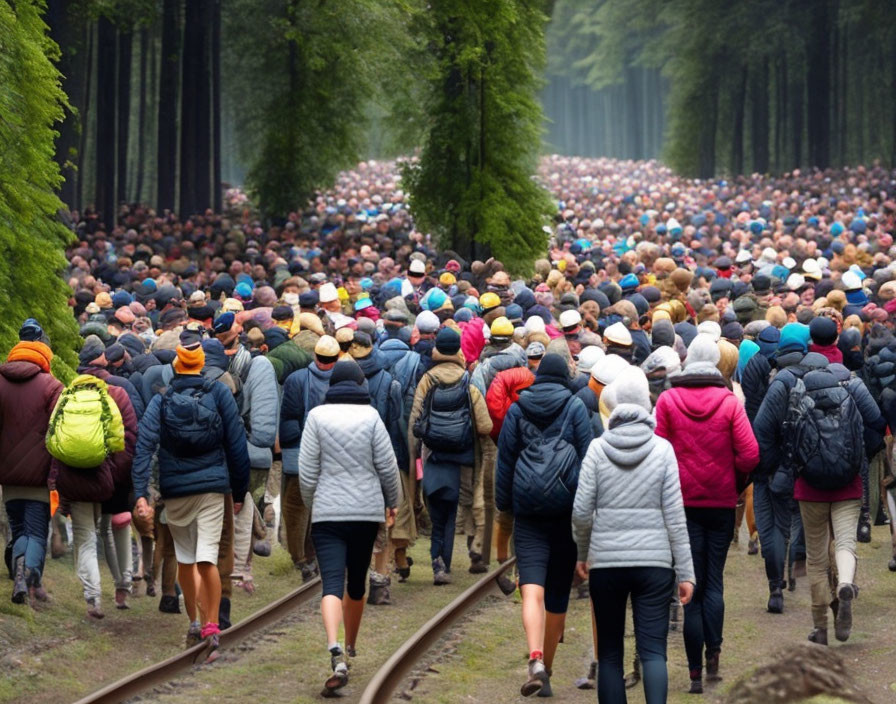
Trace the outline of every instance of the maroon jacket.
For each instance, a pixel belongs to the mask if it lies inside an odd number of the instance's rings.
[[[47,486],[52,458],[46,449],[46,436],[49,420],[63,386],[58,380],[35,364],[27,361],[14,361],[0,365],[0,484],[40,487]]]
[[[125,432],[125,449],[108,457],[99,468],[82,469],[71,467],[54,458],[51,475],[61,498],[68,502],[88,502],[99,503],[108,501],[115,495],[129,492],[131,487],[131,467],[135,449],[138,425],[135,412],[125,389],[109,385],[107,389],[110,396],[116,403],[121,413]]]

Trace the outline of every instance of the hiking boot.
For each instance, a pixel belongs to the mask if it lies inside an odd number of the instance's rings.
[[[200,634],[201,638],[208,645],[208,654],[205,660],[205,664],[210,664],[217,660],[219,656],[219,641],[220,629],[218,624],[214,623],[207,623],[202,629]]]
[[[231,600],[226,597],[221,597],[219,607],[218,622],[220,630],[226,630],[232,626],[230,617],[231,609]]]
[[[160,600],[158,610],[164,613],[181,614],[178,597],[173,595],[163,595]]]
[[[391,605],[391,597],[389,588],[391,581],[389,578],[372,571],[369,578],[369,591],[367,603],[371,605]]]
[[[702,678],[698,677],[699,678],[691,678],[690,682],[690,686],[688,692],[690,694],[704,694],[704,688]]]
[[[100,620],[104,618],[105,614],[103,613],[99,599],[89,599],[86,601],[87,607],[87,615],[90,620]]]
[[[575,688],[582,690],[593,690],[596,686],[596,680],[597,662],[593,659],[589,666],[588,672],[585,676],[580,678],[575,681]]]
[[[796,580],[792,578],[788,581],[788,591],[793,592],[795,591],[796,587]]]
[[[469,555],[470,556],[471,564],[468,571],[472,574],[485,574],[488,570],[488,566],[483,560],[482,555],[471,551]]]
[[[550,680],[550,675],[547,679],[543,684],[542,688],[537,692],[537,697],[544,698],[548,698],[553,697],[553,693]]]
[[[530,659],[528,665],[528,679],[522,686],[520,691],[522,696],[527,697],[538,694],[549,681],[549,676],[542,660],[537,659]]]
[[[345,651],[346,654],[349,658],[353,658],[357,657],[357,652],[355,647],[353,646],[346,646]]]
[[[502,574],[497,580],[497,584],[502,593],[506,596],[512,595],[516,591],[517,587],[516,582],[509,578],[506,574]]]
[[[709,681],[717,681],[721,680],[719,673],[720,655],[720,651],[717,651],[706,655],[706,679]]]
[[[870,543],[871,541],[871,522],[870,517],[867,511],[862,511],[857,528],[857,542]]]
[[[127,597],[130,592],[126,589],[120,588],[122,589],[116,589],[115,594],[115,603],[116,609],[125,610],[130,608],[127,602]]]
[[[634,660],[632,672],[625,676],[624,681],[624,685],[626,689],[630,689],[636,687],[641,680],[641,666],[639,657],[636,652]]]
[[[201,632],[201,627],[198,621],[196,622],[192,622],[189,627],[185,639],[185,648],[190,649],[202,641]]]
[[[852,621],[852,603],[857,594],[857,589],[855,585],[843,583],[838,588],[838,595],[839,607],[835,619],[835,636],[838,641],[843,642],[847,641],[851,633]]]
[[[303,583],[307,583],[317,577],[318,573],[316,564],[313,562],[299,562],[294,564],[295,568],[299,570],[301,573]]]
[[[757,555],[759,551],[758,538],[751,538],[748,543],[748,547],[747,554],[750,555]]]
[[[768,613],[779,614],[783,614],[784,602],[783,593],[781,587],[770,588],[770,594],[767,606]]]
[[[819,645],[826,646],[828,645],[827,628],[814,628],[808,637],[808,641]]]
[[[36,601],[44,603],[49,603],[52,599],[38,579],[36,584],[32,585],[29,589],[29,595],[32,601]]]
[[[28,593],[28,588],[25,577],[24,556],[20,556],[15,560],[14,569],[14,584],[11,599],[14,604],[23,604]]]
[[[253,544],[253,553],[260,557],[269,557],[271,553],[271,544],[269,540],[255,540]]]
[[[330,649],[332,674],[326,681],[324,688],[324,696],[332,696],[333,693],[342,688],[348,683],[348,669],[343,652],[338,646]]]
[[[440,557],[432,562],[433,576],[433,581],[434,585],[439,586],[451,584],[452,580],[448,573],[443,559]]]

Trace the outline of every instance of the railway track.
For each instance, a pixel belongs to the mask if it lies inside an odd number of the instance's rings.
[[[447,605],[402,644],[375,674],[365,688],[361,698],[362,704],[381,704],[390,700],[393,693],[415,665],[437,641],[484,598],[491,594],[500,593],[497,580],[516,564],[513,558],[478,580]],[[208,649],[207,644],[202,643],[111,683],[77,701],[75,704],[119,704],[142,693],[170,682],[205,659]],[[251,615],[220,634],[219,649],[225,651],[235,648],[238,644],[262,630],[282,620],[299,607],[317,597],[320,592],[320,579],[316,578]]]

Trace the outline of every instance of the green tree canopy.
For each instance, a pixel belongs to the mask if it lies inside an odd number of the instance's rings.
[[[71,292],[60,276],[65,266],[64,247],[71,239],[71,233],[56,219],[62,204],[54,192],[60,182],[59,168],[54,159],[54,124],[61,120],[66,99],[60,87],[60,75],[52,62],[58,58],[58,47],[47,37],[47,27],[41,17],[44,8],[41,0],[0,0],[0,113],[0,274],[0,350],[5,354],[18,341],[17,332],[25,317],[36,317],[48,333],[60,364],[55,369],[64,374],[64,365],[76,363],[77,327],[66,300]]]

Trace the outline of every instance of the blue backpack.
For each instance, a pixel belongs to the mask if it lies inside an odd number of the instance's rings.
[[[223,421],[218,410],[212,391],[216,382],[206,378],[201,387],[191,387],[182,391],[170,386],[163,397],[161,407],[161,439],[164,446],[175,455],[179,457],[196,457],[221,447],[223,439]]]

